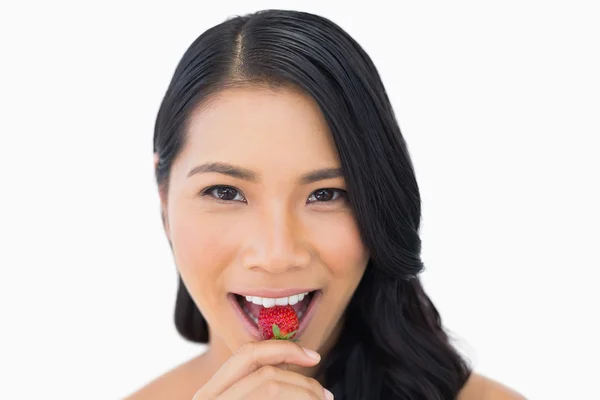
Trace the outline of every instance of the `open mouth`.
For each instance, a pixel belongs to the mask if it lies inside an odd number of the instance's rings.
[[[243,311],[256,323],[258,323],[258,317],[262,308],[264,307],[268,308],[277,305],[284,306],[290,304],[295,311],[300,321],[307,309],[314,295],[315,291],[313,291],[287,297],[275,299],[269,298],[263,298],[255,296],[247,296],[235,295]]]
[[[257,338],[260,338],[258,326],[258,319],[261,309],[273,307],[277,305],[282,306],[288,305],[292,306],[298,317],[299,325],[297,337],[304,331],[312,315],[316,305],[322,294],[320,290],[312,291],[301,293],[286,297],[276,298],[269,298],[254,296],[244,296],[233,293],[229,294],[230,300],[239,317],[241,317],[245,326],[250,333]]]

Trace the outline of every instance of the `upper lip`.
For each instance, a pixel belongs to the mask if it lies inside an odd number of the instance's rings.
[[[231,292],[243,296],[254,296],[266,298],[281,298],[303,293],[310,292],[317,290],[313,288],[290,288],[282,289],[264,288],[259,289],[247,289]]]

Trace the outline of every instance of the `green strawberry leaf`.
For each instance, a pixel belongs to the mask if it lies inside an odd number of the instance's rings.
[[[277,338],[279,337],[273,337],[269,340],[284,340],[292,342],[298,342],[298,339],[293,338],[291,339],[285,339],[281,337]]]
[[[284,335],[276,324],[273,324],[272,328],[273,332],[273,336],[272,340],[288,340],[293,342],[297,341],[296,339],[292,339],[292,337],[296,334],[297,330],[292,332],[290,332]]]
[[[296,334],[297,330],[295,331],[293,331],[289,333],[282,338],[286,339],[290,339],[291,338]]]

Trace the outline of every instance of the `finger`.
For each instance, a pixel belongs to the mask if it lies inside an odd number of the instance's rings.
[[[270,381],[261,386],[247,397],[244,398],[244,400],[285,399],[288,400],[320,400],[324,399],[323,395],[319,396],[316,395],[311,391],[299,386],[285,382],[275,381]]]
[[[219,398],[225,400],[246,399],[254,393],[259,392],[259,388],[265,385],[273,385],[270,381],[276,381],[280,383],[285,383],[303,388],[307,391],[312,392],[318,399],[325,399],[325,393],[324,389],[319,382],[313,379],[294,372],[283,370],[271,365],[267,365],[258,369],[239,381],[223,392]]]
[[[208,398],[216,397],[236,382],[264,365],[293,364],[306,367],[313,366],[317,364],[320,360],[318,353],[305,349],[298,345],[292,342],[280,340],[266,340],[259,342],[250,342],[243,345],[215,374],[208,383],[204,385],[200,392]]]
[[[289,370],[289,364],[287,364],[283,363],[285,364],[280,364],[275,366],[283,370]]]

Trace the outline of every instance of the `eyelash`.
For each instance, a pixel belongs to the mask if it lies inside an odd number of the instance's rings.
[[[214,185],[203,190],[200,194],[202,196],[209,196],[219,203],[224,204],[232,203],[237,202],[241,202],[245,203],[247,200],[242,201],[236,200],[224,200],[210,194],[216,189],[229,189],[234,190],[237,194],[241,195],[241,192],[237,189],[233,187],[224,185]],[[344,199],[347,193],[345,190],[334,188],[320,188],[311,193],[310,197],[314,196],[317,192],[325,190],[330,190],[338,193],[338,197],[328,201],[317,200],[309,203],[314,204],[334,203]]]

